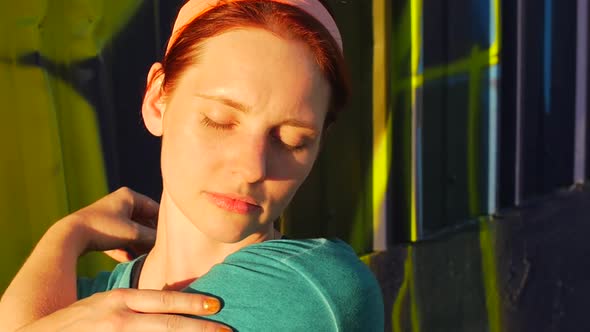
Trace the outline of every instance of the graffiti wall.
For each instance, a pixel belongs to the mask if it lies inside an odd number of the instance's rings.
[[[386,305],[387,331],[564,331],[583,326],[581,308],[587,307],[588,288],[578,275],[584,275],[587,247],[584,243],[585,220],[590,216],[588,190],[583,184],[590,174],[586,156],[590,150],[587,113],[588,1],[558,2],[554,0],[333,0],[327,1],[342,31],[354,91],[353,100],[329,135],[321,155],[310,176],[283,217],[280,228],[291,237],[337,236],[349,242],[375,273],[381,284]],[[41,235],[53,222],[124,184],[157,200],[161,191],[159,164],[159,140],[150,136],[142,125],[140,107],[147,70],[160,56],[180,1],[89,0],[1,1],[0,7],[0,96],[2,101],[0,183],[0,225],[3,231],[0,289],[4,289]],[[79,272],[88,276],[114,265],[100,254],[83,259]]]
[[[3,104],[0,139],[3,152],[0,176],[0,225],[5,235],[0,245],[3,265],[0,275],[0,288],[4,288],[40,237],[51,224],[68,213],[88,204],[124,182],[133,184],[128,167],[138,167],[137,163],[152,158],[150,169],[158,175],[157,143],[150,149],[149,143],[140,144],[140,155],[132,166],[120,167],[135,156],[126,153],[139,137],[145,136],[139,113],[139,103],[145,79],[143,72],[156,57],[163,43],[159,36],[169,29],[169,22],[162,29],[160,21],[167,21],[176,8],[172,5],[160,8],[158,2],[118,1],[5,1],[0,4],[0,81]],[[89,274],[112,267],[112,263],[100,257],[91,257],[81,264],[82,271]],[[134,181],[139,190],[154,194],[157,190],[157,175],[154,181]],[[151,173],[143,169],[142,174]]]
[[[498,89],[500,38],[500,1],[466,1],[397,1],[392,3],[391,68],[391,89],[393,145],[392,150],[392,175],[390,181],[390,190],[393,218],[398,221],[391,235],[400,241],[415,241],[472,218],[489,214],[496,208],[497,155]]]
[[[375,59],[382,57],[390,75],[381,79],[390,93],[381,96],[384,122],[388,163],[382,176],[389,176],[386,200],[375,205],[386,205],[387,249],[365,257],[380,281],[384,293],[388,331],[572,331],[589,329],[585,317],[577,308],[588,305],[588,291],[581,276],[587,271],[584,257],[588,250],[584,235],[588,229],[584,221],[590,215],[587,179],[587,116],[588,2],[463,0],[425,1],[374,1],[382,11],[382,37],[387,49],[375,48]]]

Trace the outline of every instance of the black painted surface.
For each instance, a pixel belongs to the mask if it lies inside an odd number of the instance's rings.
[[[528,204],[519,209],[504,211],[495,218],[471,224],[460,230],[414,245],[393,247],[390,251],[373,255],[370,263],[383,288],[386,307],[386,317],[391,318],[385,331],[451,331],[455,332],[490,331],[590,331],[590,323],[587,318],[587,309],[590,305],[590,284],[587,279],[590,274],[590,248],[587,237],[590,232],[590,186],[564,191]],[[417,318],[418,326],[411,321],[413,307]],[[397,301],[400,308],[395,316],[394,305]]]
[[[141,106],[146,84],[147,74],[152,63],[161,60],[163,53],[174,19],[182,0],[172,1],[146,1],[140,8],[125,28],[112,43],[109,51],[105,55],[110,69],[112,98],[114,106],[112,118],[107,122],[111,128],[114,144],[110,145],[104,144],[106,148],[116,149],[116,163],[108,165],[117,171],[118,178],[114,179],[109,175],[111,190],[120,186],[128,186],[159,201],[161,195],[162,185],[160,170],[160,139],[151,135],[144,126],[141,114]]]
[[[537,1],[525,1],[524,40],[524,84],[523,89],[524,97],[523,132],[523,198],[528,199],[550,193],[557,188],[569,185],[573,177],[573,153],[575,105],[576,2],[554,2],[549,14],[545,13],[546,8]],[[515,34],[517,31],[505,31],[506,34]]]
[[[505,0],[501,2],[502,31],[510,31],[513,33],[502,33],[502,46],[500,50],[501,64],[501,76],[499,108],[499,120],[498,149],[502,156],[499,161],[498,172],[499,179],[498,188],[498,204],[500,208],[509,207],[514,206],[516,198],[515,189],[516,180],[515,167],[516,163],[517,125],[517,54],[517,1]]]
[[[553,197],[539,200],[520,210],[505,214],[506,220],[500,221],[496,235],[498,246],[500,284],[505,305],[504,313],[507,326],[513,331],[590,331],[590,324],[587,319],[586,311],[590,304],[590,283],[588,283],[590,246],[587,239],[590,228],[590,190],[587,186],[580,192],[581,188],[575,188],[570,192],[563,192]]]
[[[391,55],[390,68],[384,68],[391,72],[391,106],[392,126],[391,134],[392,138],[391,164],[389,180],[387,190],[388,214],[390,219],[397,222],[389,222],[387,232],[388,242],[395,243],[403,242],[411,238],[412,184],[412,114],[410,110],[412,105],[411,82],[410,78],[412,73],[411,64],[410,39],[411,21],[405,18],[409,13],[409,0],[401,0],[391,2],[391,19],[392,25],[390,49]]]

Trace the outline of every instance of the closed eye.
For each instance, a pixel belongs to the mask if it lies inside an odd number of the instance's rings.
[[[307,146],[306,144],[292,145],[289,144],[281,140],[281,138],[273,135],[272,139],[284,149],[291,152],[297,152],[305,149]]]
[[[231,130],[234,126],[234,124],[221,124],[214,121],[205,116],[204,116],[201,122],[204,126],[216,129],[217,130]]]

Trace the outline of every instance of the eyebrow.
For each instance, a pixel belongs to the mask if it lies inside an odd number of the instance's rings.
[[[303,128],[308,129],[314,132],[314,136],[317,135],[317,131],[319,130],[312,125],[306,122],[301,121],[296,119],[289,119],[281,123],[284,125],[287,125],[295,127]]]
[[[196,96],[206,99],[207,99],[219,102],[233,108],[246,114],[250,112],[251,108],[251,107],[243,104],[237,101],[227,97],[223,96],[210,95],[202,94],[196,94]]]

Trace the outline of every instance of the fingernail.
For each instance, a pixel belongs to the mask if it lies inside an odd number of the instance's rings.
[[[220,309],[221,305],[218,299],[210,297],[207,297],[203,302],[203,309],[210,313],[217,313]]]
[[[217,331],[218,332],[233,332],[233,330],[227,327],[219,327]]]

